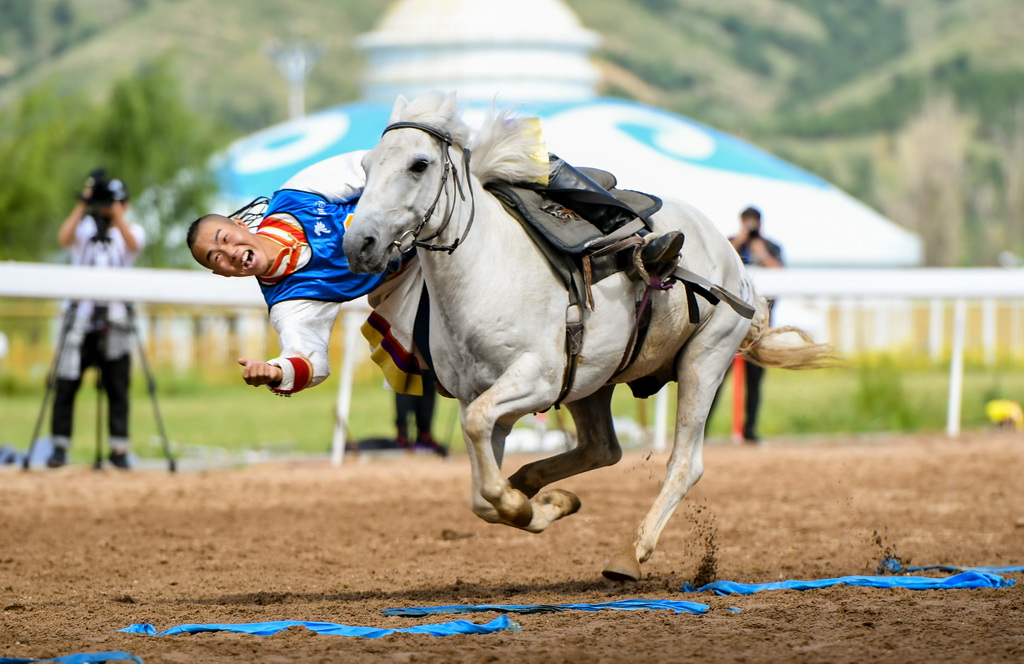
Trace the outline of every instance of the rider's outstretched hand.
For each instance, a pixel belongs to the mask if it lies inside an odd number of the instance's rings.
[[[258,360],[239,358],[237,361],[239,365],[244,367],[242,378],[248,385],[257,386],[280,383],[283,378],[283,372],[280,367]]]

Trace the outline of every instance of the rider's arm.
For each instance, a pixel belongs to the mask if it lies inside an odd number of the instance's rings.
[[[271,322],[278,334],[282,351],[279,357],[266,361],[270,365],[281,369],[281,380],[277,385],[267,385],[272,391],[283,394],[291,394],[323,382],[330,374],[328,350],[332,329],[338,313],[339,303],[310,300],[289,300],[275,304],[270,311]]]
[[[302,170],[286,182],[281,188],[315,193],[335,204],[349,201],[360,196],[365,186],[365,172],[362,167],[361,160],[366,151],[355,151],[342,154],[316,163]]]

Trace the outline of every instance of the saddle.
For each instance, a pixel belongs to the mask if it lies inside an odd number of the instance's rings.
[[[617,272],[631,269],[633,252],[624,250],[639,244],[636,232],[650,229],[647,220],[663,206],[661,199],[647,193],[618,189],[615,175],[599,169],[570,167],[558,160],[555,167],[558,171],[549,188],[531,184],[492,183],[486,187],[521,224],[563,283],[570,295],[566,316],[566,363],[561,394],[555,404],[556,409],[571,390],[584,332],[583,307],[594,309],[591,285]],[[723,298],[742,315],[750,319],[755,311],[743,301],[698,275],[678,266],[670,279],[684,282],[690,322],[697,323],[699,319],[698,294],[715,305]],[[625,370],[640,353],[650,321],[649,288],[643,297],[636,298],[636,322],[616,375]],[[647,375],[628,384],[637,398],[645,398],[659,391],[665,380]],[[624,214],[633,221],[620,224]]]
[[[505,183],[488,184],[488,189],[504,203],[506,207],[527,222],[558,250],[573,255],[579,255],[591,250],[610,233],[607,217],[620,214],[618,210],[606,210],[617,206],[631,217],[640,218],[647,229],[647,219],[662,207],[661,198],[637,191],[618,189],[615,176],[606,171],[590,168],[577,168],[582,178],[567,178],[564,170],[553,183],[554,187],[543,188],[537,185],[517,185]],[[587,178],[614,196],[614,200],[585,188]],[[572,187],[578,179],[582,186]]]

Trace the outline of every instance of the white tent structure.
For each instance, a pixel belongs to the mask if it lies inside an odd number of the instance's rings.
[[[739,139],[686,118],[650,106],[596,95],[597,70],[587,57],[598,41],[560,0],[398,0],[384,16],[377,30],[362,36],[358,43],[369,58],[363,78],[363,102],[335,107],[258,132],[233,144],[224,156],[220,171],[223,195],[232,204],[270,193],[302,167],[342,152],[375,146],[398,93],[411,97],[433,90],[457,90],[470,124],[480,120],[490,104],[517,106],[522,114],[541,118],[549,149],[574,165],[601,167],[614,173],[623,187],[687,200],[708,215],[723,233],[730,234],[737,228],[739,211],[752,204],[764,213],[765,233],[783,245],[787,264],[793,267],[903,267],[921,264],[921,240],[832,185]]]

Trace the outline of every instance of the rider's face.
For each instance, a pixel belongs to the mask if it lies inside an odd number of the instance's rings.
[[[242,221],[219,216],[211,216],[200,223],[192,249],[193,256],[198,263],[210,269],[216,274],[229,277],[242,276],[256,276],[264,274],[270,267],[268,257],[259,245],[255,236]]]

